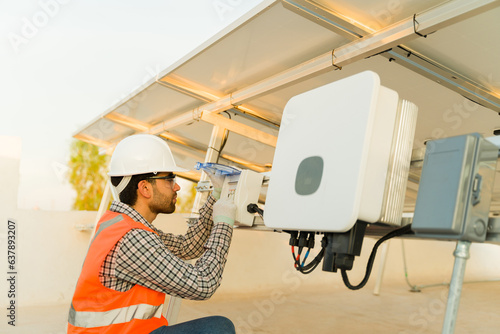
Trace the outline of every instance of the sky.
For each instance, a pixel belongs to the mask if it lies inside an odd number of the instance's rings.
[[[0,136],[15,136],[21,143],[20,183],[18,191],[18,207],[22,209],[67,210],[71,208],[74,192],[65,177],[70,145],[74,134],[132,91],[182,57],[262,1],[258,0],[191,0],[185,1],[163,0],[111,0],[107,1],[87,0],[66,0],[10,1],[0,0]],[[9,149],[0,140],[0,153]]]

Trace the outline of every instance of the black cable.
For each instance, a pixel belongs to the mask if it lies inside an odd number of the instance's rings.
[[[325,248],[322,248],[322,249],[315,258],[310,263],[303,267],[300,267],[300,269],[296,269],[303,274],[308,274],[315,270],[316,268],[322,260],[324,256],[325,250]]]
[[[359,284],[355,286],[351,285],[348,278],[347,273],[345,269],[341,269],[341,272],[344,283],[348,288],[352,290],[356,290],[360,289],[365,286],[370,276],[376,254],[378,247],[385,241],[394,237],[400,236],[407,233],[411,231],[411,224],[403,227],[390,232],[378,240],[374,246],[368,261],[365,275],[363,279]]]
[[[296,257],[294,249],[294,246],[292,246],[291,250],[292,248],[292,254],[294,263],[296,263]]]
[[[308,274],[315,270],[316,268],[322,260],[324,256],[326,247],[326,237],[323,237],[322,244],[322,248],[321,250],[313,260],[308,264],[304,266],[300,266],[300,258],[298,261],[298,259],[294,257],[296,266],[296,269],[303,274]],[[312,250],[308,247],[308,251]],[[314,236],[314,234],[313,234],[309,236]]]
[[[260,218],[264,219],[264,216],[263,218],[264,212],[265,211],[258,207],[258,205],[254,203],[251,203],[247,205],[247,212],[252,213],[257,213],[262,217]]]
[[[305,265],[301,265],[300,257],[302,252],[304,248],[308,248],[307,252],[309,253],[314,246],[314,240],[315,232],[300,232],[302,236],[302,240],[298,231],[290,231],[284,230],[283,232],[289,233],[291,236],[289,241],[289,245],[292,246],[291,249],[294,265],[297,271],[301,272],[303,274],[308,274],[316,269],[316,268],[322,260],[324,256],[327,243],[326,237],[324,236],[321,243],[322,249],[313,260],[309,263]],[[256,212],[256,208],[258,208],[256,204],[249,204],[247,208],[248,212],[252,213]],[[298,246],[298,254],[295,253],[295,247]]]

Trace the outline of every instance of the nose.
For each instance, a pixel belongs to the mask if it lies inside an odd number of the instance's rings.
[[[176,192],[180,190],[181,188],[179,184],[177,182],[174,187],[174,191]]]

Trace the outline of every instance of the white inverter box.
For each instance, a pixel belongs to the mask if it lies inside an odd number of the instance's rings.
[[[378,222],[400,226],[402,214],[417,115],[416,105],[400,99],[396,92],[380,85],[379,76],[374,72],[366,71],[292,97],[285,106],[276,148],[266,201],[264,216],[264,224],[270,228],[328,232],[346,232],[359,220],[369,223]]]

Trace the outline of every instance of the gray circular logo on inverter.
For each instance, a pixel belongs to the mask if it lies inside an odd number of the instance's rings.
[[[324,163],[322,158],[318,156],[313,156],[305,159],[301,162],[298,168],[296,176],[295,185],[295,190],[297,194],[302,195],[310,195],[317,191],[321,183],[323,168]]]

